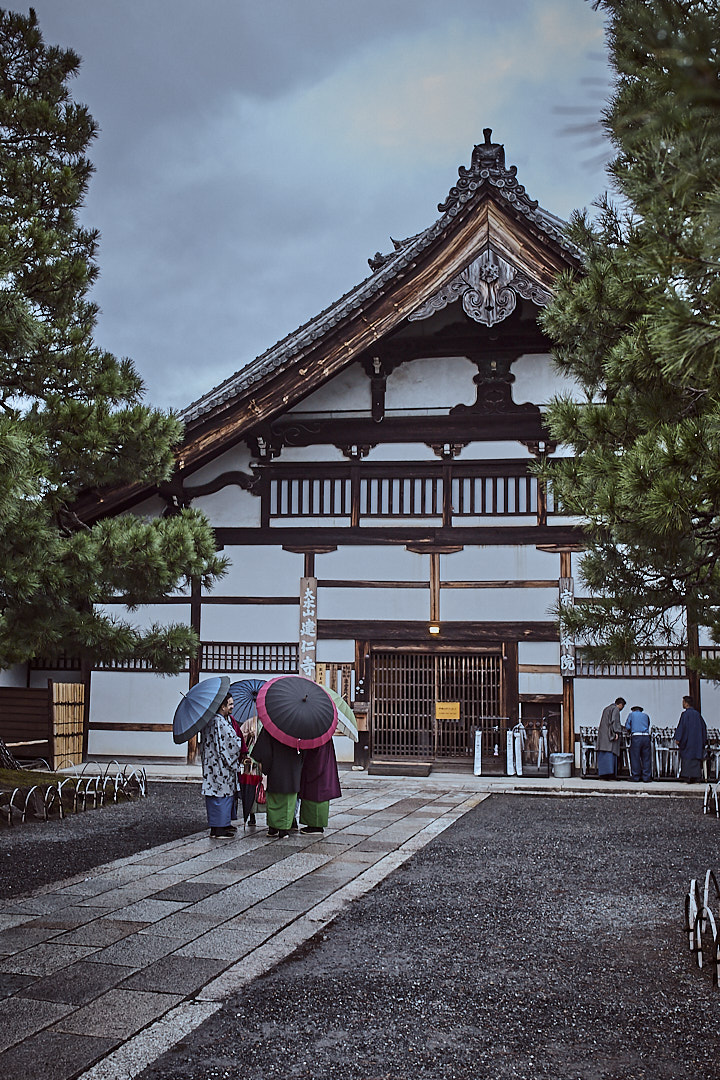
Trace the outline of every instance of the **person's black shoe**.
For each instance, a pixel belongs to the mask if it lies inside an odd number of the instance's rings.
[[[325,828],[321,827],[304,826],[301,830],[302,834],[315,833],[323,833]]]
[[[225,827],[215,827],[210,829],[210,838],[231,838],[235,836],[236,832],[236,828],[231,826]]]
[[[278,839],[285,839],[289,838],[291,832],[287,831],[280,831],[278,834]]]
[[[248,823],[247,821],[248,826],[256,826],[257,822],[256,823],[256,818],[254,814],[249,815]]]
[[[267,835],[270,837],[276,837],[279,835],[279,831],[277,829],[270,827],[269,829],[268,827]]]

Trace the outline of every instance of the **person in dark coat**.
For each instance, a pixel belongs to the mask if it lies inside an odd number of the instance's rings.
[[[281,743],[268,733],[263,727],[252,749],[252,758],[262,766],[263,773],[267,776],[266,809],[269,836],[283,839],[288,837],[294,821],[295,809],[300,785],[304,751],[289,747]]]
[[[300,819],[303,833],[322,833],[329,822],[329,800],[342,796],[333,742],[332,739],[319,747],[304,751],[304,755],[299,795],[301,800]]]
[[[678,744],[681,762],[680,778],[689,783],[693,783],[702,778],[702,772],[703,762],[706,756],[707,732],[706,724],[700,712],[695,708],[692,699],[686,695],[683,699],[683,708],[674,737]]]
[[[626,703],[622,697],[617,697],[614,702],[605,707],[602,713],[598,730],[597,748],[597,756],[598,778],[603,779],[612,779],[617,775],[618,760],[622,746],[622,733],[623,729],[620,714]]]

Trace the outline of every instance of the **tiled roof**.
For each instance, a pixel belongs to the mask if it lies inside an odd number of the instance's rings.
[[[378,253],[368,261],[374,272],[328,307],[267,350],[246,366],[190,405],[180,416],[186,423],[197,419],[236,397],[271,374],[300,359],[327,333],[384,290],[402,269],[418,257],[450,223],[465,204],[476,196],[479,189],[488,184],[514,208],[545,235],[577,258],[578,252],[564,235],[565,222],[541,207],[527,196],[525,189],[516,179],[516,166],[505,167],[504,146],[490,142],[491,130],[484,129],[485,142],[474,147],[470,169],[460,166],[458,183],[451,188],[446,200],[437,206],[443,215],[426,230],[402,241],[393,241],[394,251],[386,255]]]

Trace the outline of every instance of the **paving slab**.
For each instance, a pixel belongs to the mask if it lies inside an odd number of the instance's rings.
[[[96,1036],[117,1039],[126,1039],[177,1004],[182,998],[183,994],[162,994],[137,990],[112,989],[82,1008],[73,1012],[55,1025],[54,1030],[72,1034]]]
[[[128,973],[127,967],[102,963],[92,963],[81,960],[64,969],[44,978],[33,980],[32,984],[19,992],[20,997],[68,1003],[77,1006],[83,1005],[127,979]]]
[[[0,972],[0,999],[12,996],[29,986],[31,986],[37,981],[34,976],[12,973],[6,973]]]
[[[152,937],[140,932],[128,936],[103,949],[96,950],[90,954],[92,963],[118,965],[136,970],[147,966],[174,949],[175,943],[172,938],[156,936]]]
[[[220,960],[227,966],[257,948],[272,932],[270,927],[263,927],[256,924],[252,928],[248,927],[244,928],[240,927],[230,929],[226,927],[216,928],[178,948],[174,955],[186,957],[202,957]]]
[[[41,976],[45,976],[61,969],[95,952],[92,947],[65,945],[58,945],[53,942],[46,942],[34,946],[5,959],[0,963],[0,971]]]
[[[177,901],[150,899],[146,897],[138,902],[122,907],[114,909],[115,917],[120,920],[137,921],[143,921],[149,923],[158,921],[187,906],[185,903]]]
[[[67,1080],[105,1055],[117,1045],[117,1039],[95,1038],[63,1033],[52,1029],[46,1029],[33,1037],[25,1039],[0,1055],[0,1075],[7,1080]]]
[[[14,995],[4,1000],[2,1008],[2,1024],[0,1024],[0,1051],[3,1051],[45,1027],[49,1026],[67,1014],[74,1011],[71,1005],[56,1002],[34,1001]]]
[[[139,932],[141,936],[155,936],[186,941],[205,933],[210,929],[227,921],[227,915],[221,912],[209,913],[196,913],[194,904],[193,906],[178,912],[161,921],[146,926]]]
[[[126,989],[136,989],[171,994],[181,991],[186,997],[194,994],[197,990],[219,974],[227,965],[227,960],[194,955],[189,957],[176,952],[162,958],[125,979],[121,988]]]
[[[195,880],[189,881],[183,880],[152,894],[152,900],[163,900],[176,901],[187,904],[192,904],[221,890],[222,886],[217,883],[213,884],[207,881],[201,882]]]
[[[87,946],[92,946],[99,949],[108,946],[121,939],[139,931],[146,927],[148,923],[139,921],[117,920],[110,917],[101,917],[53,938],[53,941],[59,944],[71,944]]]
[[[0,932],[0,955],[9,956],[42,942],[47,941],[62,931],[34,925],[30,921]]]

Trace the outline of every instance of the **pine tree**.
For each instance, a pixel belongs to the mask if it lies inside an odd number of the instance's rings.
[[[88,524],[75,511],[80,492],[133,482],[160,483],[171,475],[182,426],[175,417],[142,405],[144,386],[130,359],[119,360],[93,343],[98,308],[88,297],[96,274],[97,232],[82,228],[78,216],[93,168],[86,154],[97,128],[87,109],[72,100],[68,84],[81,63],[75,52],[45,45],[34,10],[26,16],[0,9],[0,458],[0,666],[64,651],[93,661],[144,658],[160,670],[177,671],[197,642],[190,628],[181,624],[141,631],[127,619],[105,614],[102,607],[118,600],[132,607],[168,594],[197,578],[207,585],[224,570],[225,561],[217,556],[212,531],[202,515],[187,509],[173,518],[146,521],[129,515]]]
[[[597,216],[574,214],[569,233],[585,257],[585,277],[572,281],[565,276],[543,318],[559,368],[584,390],[584,400],[557,399],[548,411],[549,428],[576,456],[548,469],[563,507],[587,521],[588,548],[581,569],[594,599],[562,615],[566,626],[588,645],[596,659],[626,659],[642,648],[659,642],[687,644],[687,624],[709,627],[713,640],[720,640],[720,10],[717,0],[601,0],[595,5],[606,12],[610,58],[615,74],[614,91],[603,121],[616,153],[609,168],[614,198],[600,199]],[[720,663],[706,660],[701,671],[711,677],[720,677]]]

